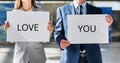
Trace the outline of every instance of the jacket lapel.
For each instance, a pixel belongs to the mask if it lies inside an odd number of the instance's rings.
[[[71,15],[75,15],[75,10],[73,2],[71,3],[70,4],[69,10]]]
[[[87,3],[86,5],[87,9],[86,13],[87,11],[87,14],[94,14],[95,13],[94,9],[91,5]]]
[[[91,10],[90,11],[90,7],[88,3],[86,5],[86,11],[87,9],[86,14],[90,14]]]
[[[65,37],[68,38],[67,35],[67,15],[75,15],[74,7],[73,3],[72,3],[68,4],[68,5],[64,11],[65,11],[63,18],[64,16],[64,24],[63,22],[65,33]]]

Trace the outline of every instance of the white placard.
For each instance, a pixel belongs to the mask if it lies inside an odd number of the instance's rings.
[[[7,41],[14,42],[12,41],[17,42],[48,42],[49,40],[49,33],[47,29],[47,27],[49,19],[49,12],[39,11],[41,12],[33,12],[35,11],[29,12],[24,12],[20,11],[22,12],[7,12],[7,19],[9,22],[10,26],[7,31]]]
[[[109,43],[108,38],[109,40],[108,31],[108,27],[105,17],[105,15],[69,15],[67,16],[68,20],[67,22],[68,24],[68,39],[71,43],[72,44],[81,44],[96,43]]]

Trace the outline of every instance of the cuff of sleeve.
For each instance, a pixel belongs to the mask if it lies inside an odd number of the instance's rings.
[[[60,47],[60,43],[62,39],[67,40],[65,37],[60,37],[55,39],[57,40],[56,41],[61,50],[64,50]]]

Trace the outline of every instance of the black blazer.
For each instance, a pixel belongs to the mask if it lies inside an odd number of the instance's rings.
[[[86,6],[87,4],[86,8],[87,6],[87,14],[102,14],[102,9],[94,6],[87,3]]]

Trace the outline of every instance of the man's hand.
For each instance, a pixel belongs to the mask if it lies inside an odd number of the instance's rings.
[[[68,48],[66,47],[70,46],[70,42],[66,40],[62,39],[60,43],[60,47],[63,49]]]
[[[109,15],[106,15],[105,17],[108,24],[109,27],[113,22],[113,18]]]

